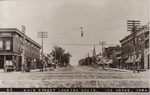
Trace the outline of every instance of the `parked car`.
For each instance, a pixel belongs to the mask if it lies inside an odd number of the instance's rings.
[[[6,60],[6,63],[4,65],[4,72],[10,71],[14,71],[15,70],[15,66],[14,66],[12,61],[10,60]]]

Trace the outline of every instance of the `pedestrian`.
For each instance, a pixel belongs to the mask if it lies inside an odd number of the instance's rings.
[[[14,68],[14,71],[16,71],[16,60],[12,60]]]
[[[39,66],[40,71],[41,73],[41,62]]]
[[[44,66],[46,72],[47,70],[47,63],[44,59]]]
[[[135,68],[136,70],[135,66],[136,67],[135,63],[133,63],[133,73],[135,73]]]
[[[140,64],[141,63],[137,62],[137,72],[140,73]]]
[[[41,59],[40,64],[40,72],[43,72],[43,64]]]
[[[110,71],[110,63],[108,63],[108,67]]]
[[[43,63],[45,62],[41,62],[41,72],[43,72]]]
[[[22,64],[22,74],[25,70],[25,64]]]
[[[4,71],[6,74],[7,70],[7,65],[8,64],[4,63]]]

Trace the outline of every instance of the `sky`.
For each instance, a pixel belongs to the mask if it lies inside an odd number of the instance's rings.
[[[88,52],[92,57],[92,51],[95,43],[96,55],[102,51],[101,45],[98,43],[105,40],[106,44],[104,47],[113,46],[120,44],[119,40],[123,39],[126,36],[131,33],[127,29],[127,20],[140,20],[142,25],[148,24],[149,18],[149,0],[0,0],[0,28],[18,28],[20,31],[23,24],[26,28],[26,35],[28,36],[41,45],[41,39],[37,37],[37,32],[41,31],[48,32],[48,38],[44,38],[44,53],[50,53],[52,50],[54,45],[60,46],[60,47],[64,48],[66,52],[69,52],[72,56],[70,62],[71,65],[77,65],[79,59],[87,57]],[[81,26],[83,29],[83,38],[81,35]],[[88,45],[78,45],[80,44],[90,44]]]

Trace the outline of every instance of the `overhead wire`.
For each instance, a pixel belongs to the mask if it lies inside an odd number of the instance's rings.
[[[50,45],[64,45],[77,46],[95,46],[93,45],[98,46],[101,44],[67,44],[55,43],[45,43],[43,44]],[[107,45],[121,45],[119,44],[104,44]]]
[[[62,45],[75,46],[95,46],[93,45],[98,46],[101,44],[70,44],[66,43],[68,44],[54,43],[43,43],[46,45]],[[105,20],[103,20],[99,22],[85,26],[82,26],[83,28],[88,27],[90,27],[101,23],[115,19],[121,18],[128,15],[128,14],[120,16],[119,16]],[[70,31],[65,32],[52,35],[48,35],[51,36],[55,36],[65,34],[74,32],[81,29],[79,28],[81,27],[73,29]],[[109,45],[119,45],[120,47],[120,44],[105,44],[106,46]],[[107,29],[109,28],[104,28]]]
[[[115,19],[121,18],[130,14],[126,14],[124,15],[123,15],[112,18],[104,20],[101,21],[96,23],[85,26],[81,26],[84,28],[93,26],[101,23]],[[65,32],[52,35],[48,35],[51,36],[55,36],[69,33],[74,32],[77,30],[80,30],[80,27],[78,28],[73,29],[70,31]]]

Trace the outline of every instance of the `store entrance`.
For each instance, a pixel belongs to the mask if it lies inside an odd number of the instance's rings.
[[[4,67],[4,57],[2,56],[0,56],[0,69],[3,69]]]

